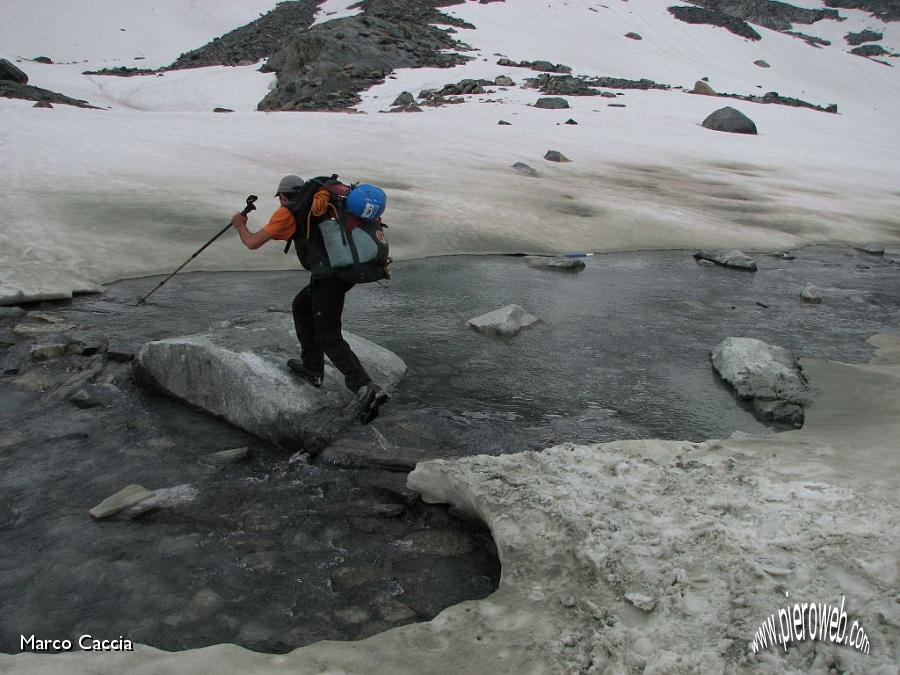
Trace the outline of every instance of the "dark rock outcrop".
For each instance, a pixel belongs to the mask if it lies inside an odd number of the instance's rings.
[[[28,77],[26,73],[19,68],[14,64],[6,59],[0,59],[0,81],[7,82],[11,82],[23,85],[27,85],[28,81]]]
[[[895,0],[825,0],[825,5],[830,8],[857,9],[870,12],[875,17],[887,22],[900,20],[900,4]]]
[[[852,54],[866,57],[879,56],[892,56],[894,55],[880,45],[874,44],[866,44],[854,48],[850,50]]]
[[[743,20],[772,30],[783,31],[791,29],[793,23],[806,24],[811,24],[824,19],[839,19],[839,13],[834,9],[810,9],[798,7],[787,3],[773,0],[689,0],[694,4],[706,9]]]
[[[393,69],[407,67],[450,67],[472,59],[456,52],[448,53],[444,50],[461,50],[466,48],[433,24],[461,23],[437,10],[434,3],[418,3],[401,0],[392,1],[364,0],[362,14],[317,25],[307,31],[295,33],[288,44],[269,59],[268,66],[278,74],[277,85],[258,106],[260,110],[337,110],[349,108],[360,100],[358,93],[382,81]],[[443,0],[442,5],[454,4]]]
[[[660,84],[648,79],[634,80],[609,77],[592,77],[565,75],[555,75],[543,74],[535,78],[528,78],[525,84],[526,88],[535,88],[546,94],[558,96],[588,96],[603,95],[597,87],[616,89],[639,89],[643,90],[654,89],[666,90],[670,89],[670,85]]]
[[[85,108],[89,108],[98,109],[86,101],[69,97],[62,94],[41,88],[9,81],[0,81],[0,97],[26,100],[40,102],[64,104]]]
[[[568,101],[560,97],[541,97],[535,103],[533,107],[545,109],[565,109],[569,108]]]
[[[734,34],[752,40],[760,40],[761,36],[745,21],[736,17],[719,11],[697,7],[674,6],[667,9],[676,19],[687,23],[712,25],[725,28]]]
[[[571,67],[561,64],[553,64],[552,62],[544,60],[530,61],[522,61],[518,62],[505,58],[500,58],[496,64],[505,66],[526,68],[542,72],[570,74],[572,71]]]
[[[544,154],[544,159],[548,161],[562,163],[570,162],[572,161],[560,152],[556,150],[549,150]]]
[[[778,92],[767,92],[763,96],[713,92],[706,95],[735,99],[764,104],[775,104],[793,107],[802,107],[822,112],[835,113],[838,111],[837,104],[830,104],[823,106],[810,103],[797,98],[781,96]],[[702,93],[695,90],[689,93]]]
[[[875,42],[883,39],[883,34],[869,29],[864,30],[856,33],[850,32],[845,35],[844,38],[847,43],[852,46],[857,46],[866,42]]]

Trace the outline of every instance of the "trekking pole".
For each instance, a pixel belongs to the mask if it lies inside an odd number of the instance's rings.
[[[233,225],[229,224],[213,237],[172,273],[156,286],[153,290],[138,301],[136,306],[144,304],[147,298],[158,290],[170,279],[201,253],[204,250],[229,229]],[[254,202],[259,198],[255,195],[249,195],[246,200],[246,206],[240,213],[245,216],[250,212],[256,209]]]

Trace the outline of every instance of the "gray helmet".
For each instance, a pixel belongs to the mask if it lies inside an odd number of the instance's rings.
[[[304,185],[305,181],[300,177],[296,175],[288,175],[283,177],[279,183],[275,197],[282,193],[292,193]]]

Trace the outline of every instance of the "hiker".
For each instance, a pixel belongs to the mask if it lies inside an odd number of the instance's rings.
[[[344,376],[346,386],[355,393],[360,403],[360,421],[364,424],[371,422],[389,397],[373,381],[341,334],[341,319],[346,294],[355,284],[338,277],[331,267],[321,231],[316,226],[337,211],[332,204],[331,193],[316,178],[307,182],[295,174],[282,177],[275,195],[281,204],[258,232],[250,232],[247,227],[247,217],[239,212],[232,217],[232,223],[244,245],[253,251],[273,239],[288,242],[285,253],[293,241],[304,267],[311,271],[310,283],[297,294],[293,301],[292,308],[295,329],[301,348],[300,359],[290,359],[287,364],[290,369],[314,387],[320,387],[323,383],[325,354]],[[298,232],[298,222],[305,224]]]

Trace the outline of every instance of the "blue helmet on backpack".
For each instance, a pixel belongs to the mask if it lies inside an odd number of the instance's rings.
[[[362,220],[375,221],[383,214],[386,206],[386,196],[383,190],[371,184],[359,184],[347,195],[345,203],[348,211]]]

